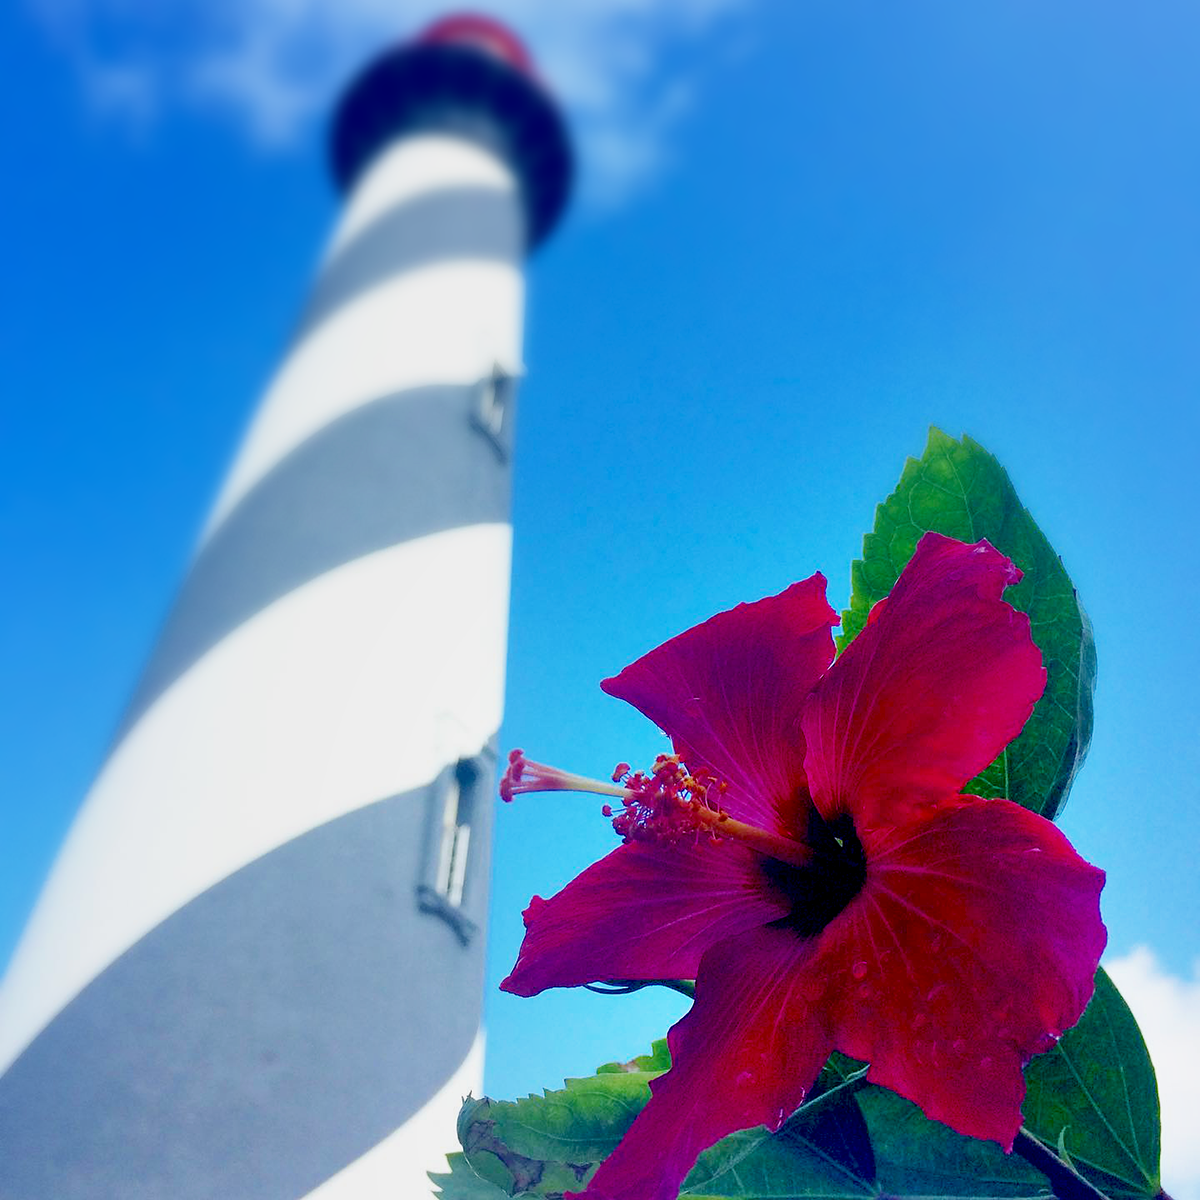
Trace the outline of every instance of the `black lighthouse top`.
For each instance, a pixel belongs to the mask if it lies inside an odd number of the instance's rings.
[[[338,107],[332,129],[330,150],[333,174],[342,190],[349,190],[378,154],[401,134],[423,132],[450,132],[479,141],[501,154],[516,172],[523,193],[530,249],[543,240],[557,222],[568,198],[574,162],[564,122],[555,103],[537,76],[526,48],[508,29],[487,17],[463,15],[440,20],[412,41],[391,50],[370,64],[349,86]]]

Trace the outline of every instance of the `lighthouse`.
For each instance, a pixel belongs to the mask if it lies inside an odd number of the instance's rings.
[[[0,988],[0,1196],[9,1200],[332,1200],[429,1195],[426,1174],[452,1146],[460,1099],[482,1083],[482,997],[497,733],[502,711],[511,539],[509,498],[517,385],[522,375],[523,260],[554,228],[569,195],[572,159],[562,119],[519,40],[492,20],[450,17],[371,64],[344,92],[331,131],[331,166],[345,203],[287,354],[250,424],[108,757],[66,838]]]

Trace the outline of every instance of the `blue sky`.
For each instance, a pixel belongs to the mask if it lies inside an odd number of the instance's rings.
[[[1134,7],[1104,0],[871,3],[580,3],[568,22],[554,4],[507,4],[572,107],[588,167],[583,198],[532,265],[514,502],[515,550],[506,743],[591,774],[653,758],[662,739],[640,716],[599,693],[598,680],[689,623],[823,569],[841,607],[863,531],[931,424],[977,438],[999,457],[1071,572],[1095,626],[1100,666],[1094,747],[1062,823],[1081,851],[1110,873],[1103,905],[1115,957],[1149,946],[1144,985],[1165,988],[1163,1045],[1196,1036],[1200,999],[1197,632],[1200,405],[1200,106],[1194,76],[1200,15],[1184,0]],[[218,42],[193,3],[151,20],[152,7],[44,3],[0,9],[5,268],[0,274],[0,546],[7,569],[0,625],[0,961],[6,959],[66,825],[96,771],[236,442],[286,339],[337,206],[323,167],[322,116],[342,77],[371,49],[434,12],[434,4],[310,3],[291,28],[276,5],[245,3],[237,37]],[[681,1008],[668,994],[614,1000],[566,992],[525,1000],[489,997],[489,1091],[509,1096],[638,1052]],[[490,976],[495,983],[512,963],[529,894],[549,894],[610,846],[612,835],[587,799],[529,797],[499,814]],[[245,86],[246,63],[266,64],[255,88]]]

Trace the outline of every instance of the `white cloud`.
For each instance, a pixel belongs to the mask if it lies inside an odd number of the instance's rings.
[[[1162,1186],[1176,1200],[1200,1200],[1200,1063],[1200,960],[1193,967],[1193,977],[1189,980],[1165,971],[1150,948],[1140,945],[1125,956],[1108,959],[1103,963],[1137,1018],[1156,1070],[1162,1113]]]
[[[265,146],[288,145],[323,117],[345,80],[372,54],[454,7],[443,0],[32,0],[56,38],[80,65],[88,92],[110,111],[127,96],[131,113],[142,126],[151,107],[158,113],[179,102],[225,109]],[[483,7],[510,24],[528,42],[548,83],[568,108],[583,160],[585,189],[591,201],[617,202],[651,178],[666,158],[669,131],[687,105],[690,84],[678,62],[706,40],[713,45],[725,19],[752,0],[495,0]]]

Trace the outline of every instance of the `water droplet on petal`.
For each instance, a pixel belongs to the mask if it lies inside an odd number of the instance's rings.
[[[927,1015],[923,1012],[918,1012],[912,1019],[911,1026],[914,1031],[919,1030],[927,1023],[928,1019]]]
[[[985,1070],[989,1069],[993,1063],[993,1058],[989,1055],[984,1055],[979,1061],[979,1065],[980,1069]]]
[[[956,1038],[951,1045],[951,1050],[955,1055],[962,1056],[966,1048],[966,1044],[963,1038]]]
[[[925,997],[926,1001],[932,1003],[939,994],[946,990],[947,985],[944,983],[938,983],[927,992]]]
[[[854,963],[851,969],[851,974],[855,980],[861,980],[865,978],[868,972],[868,964],[862,960]]]
[[[753,1080],[753,1073],[745,1069],[737,1075],[735,1082],[735,1087],[745,1087],[751,1084]]]
[[[943,934],[939,931],[934,933],[930,943],[930,951],[935,954],[941,951],[943,940]]]
[[[857,993],[859,999],[864,1000],[868,999],[871,994],[871,989],[869,985],[864,983],[859,986]]]

